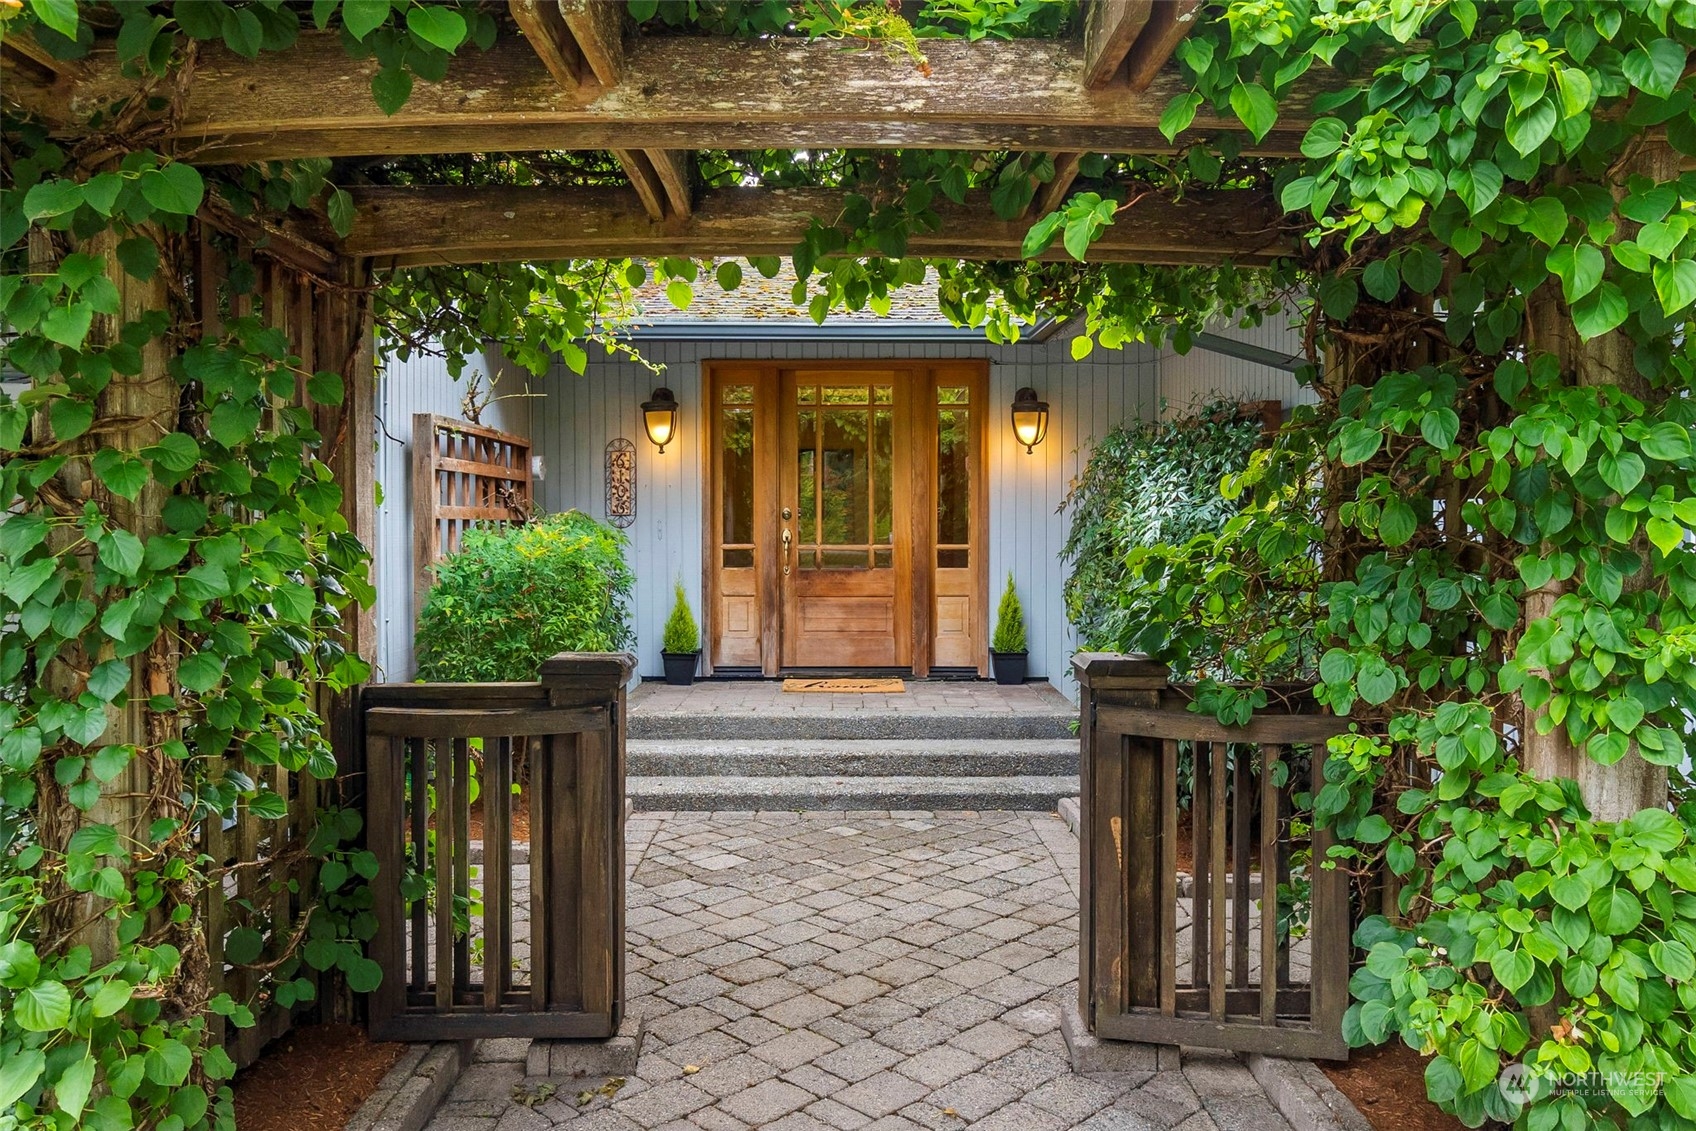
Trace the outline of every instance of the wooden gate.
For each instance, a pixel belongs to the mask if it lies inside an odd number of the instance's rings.
[[[1327,830],[1309,830],[1311,814],[1295,806],[1296,795],[1320,788],[1325,740],[1347,729],[1347,721],[1318,714],[1310,698],[1298,697],[1280,713],[1260,713],[1244,726],[1226,726],[1187,709],[1190,698],[1162,665],[1134,657],[1082,653],[1073,662],[1083,692],[1080,766],[1082,786],[1080,1008],[1093,1033],[1103,1038],[1329,1059],[1347,1058],[1341,1023],[1347,1000],[1351,930],[1347,872],[1319,868],[1333,840]],[[1185,766],[1190,767],[1189,828],[1180,801]]]
[[[561,654],[545,662],[537,683],[375,685],[364,691],[363,708],[368,766],[367,837],[378,862],[374,956],[383,968],[383,982],[370,998],[371,1034],[377,1040],[431,1040],[503,1037],[586,1038],[612,1036],[622,1020],[624,1002],[625,814],[625,688],[636,663],[628,654]],[[528,840],[514,840],[514,797],[528,814]],[[481,791],[473,806],[473,779]]]

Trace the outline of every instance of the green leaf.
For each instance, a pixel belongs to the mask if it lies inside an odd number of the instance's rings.
[[[329,371],[317,371],[307,381],[307,392],[310,399],[314,404],[330,406],[335,406],[343,403],[345,396],[344,382],[340,374]]]
[[[1518,947],[1511,949],[1505,948],[1497,951],[1490,960],[1491,969],[1498,982],[1510,992],[1517,991],[1529,981],[1534,973],[1536,964],[1533,958]]]
[[[1552,100],[1545,98],[1526,108],[1523,112],[1509,111],[1504,132],[1509,142],[1520,155],[1528,156],[1539,149],[1552,133],[1559,120],[1559,114]]]
[[[115,494],[134,501],[149,480],[149,470],[143,462],[115,449],[100,450],[90,461],[94,474]]]
[[[159,1086],[174,1088],[182,1084],[192,1067],[193,1055],[189,1048],[177,1040],[168,1039],[146,1054],[146,1077]]]
[[[252,403],[225,400],[215,406],[208,422],[208,431],[211,437],[226,447],[235,448],[253,437],[261,421],[261,409]]]
[[[61,982],[48,980],[34,983],[19,991],[13,1003],[13,1016],[21,1028],[34,1032],[48,1032],[63,1028],[69,1020],[72,1001],[69,990]]]
[[[735,260],[726,260],[718,265],[715,274],[719,287],[726,292],[736,290],[742,282],[743,274],[741,266]]]
[[[246,965],[258,959],[263,947],[263,937],[259,931],[250,927],[242,926],[234,929],[226,936],[224,946],[224,959],[234,965]]]
[[[99,545],[98,558],[107,568],[124,577],[134,577],[140,570],[144,555],[144,546],[136,535],[126,530],[114,530],[108,532]]]
[[[1611,935],[1626,935],[1636,929],[1643,916],[1642,904],[1635,894],[1619,884],[1610,884],[1594,894],[1589,903],[1590,917],[1598,930]]]
[[[1390,302],[1400,290],[1401,282],[1400,273],[1395,263],[1389,259],[1378,259],[1367,265],[1363,271],[1362,282],[1367,292],[1374,298],[1382,302]]]
[[[1372,656],[1362,663],[1356,679],[1356,686],[1362,699],[1374,706],[1381,705],[1393,697],[1399,686],[1395,673],[1380,657]]]
[[[409,70],[399,65],[389,65],[381,68],[371,79],[371,90],[376,104],[386,115],[392,115],[405,105],[409,99],[413,88],[413,79]]]
[[[10,1113],[17,1101],[34,1088],[45,1071],[45,1057],[42,1051],[35,1049],[24,1049],[0,1058],[0,1111]]]
[[[1163,112],[1158,124],[1160,131],[1168,141],[1173,141],[1178,134],[1189,127],[1203,101],[1202,94],[1192,92],[1174,97]]]
[[[54,179],[37,183],[25,194],[22,207],[25,218],[34,221],[74,211],[85,202],[85,191],[83,185],[69,179]]]
[[[1499,589],[1487,594],[1480,603],[1480,612],[1487,624],[1496,629],[1504,631],[1512,627],[1518,622],[1520,610],[1518,602],[1508,593]]]
[[[693,300],[693,289],[688,281],[681,279],[673,279],[667,284],[665,293],[668,300],[678,311],[687,310]]]
[[[1480,160],[1466,167],[1461,167],[1451,171],[1448,177],[1448,184],[1467,207],[1470,214],[1476,215],[1491,204],[1499,195],[1503,182],[1503,176],[1500,170],[1494,163],[1487,160]]]
[[[144,282],[150,280],[156,272],[159,264],[159,254],[157,246],[152,240],[142,237],[131,237],[120,242],[116,249],[117,257],[124,271],[132,277]]]
[[[343,25],[356,40],[363,41],[367,35],[381,25],[388,19],[391,8],[390,0],[344,0],[342,7],[342,17]]]
[[[117,777],[137,754],[136,746],[125,744],[102,746],[89,761],[90,770],[96,781],[103,783],[111,781]]]
[[[1278,116],[1277,103],[1270,93],[1259,83],[1236,84],[1231,90],[1230,103],[1233,111],[1258,142],[1262,140],[1276,122]]]
[[[114,659],[105,661],[95,667],[90,674],[87,685],[88,690],[103,702],[110,702],[127,687],[131,674],[128,663],[123,660]]]
[[[1677,462],[1692,455],[1693,447],[1690,430],[1685,426],[1668,421],[1662,421],[1652,427],[1648,435],[1639,445],[1644,455],[1665,462]]]
[[[1377,454],[1382,445],[1383,435],[1381,431],[1361,421],[1350,421],[1341,431],[1339,457],[1345,465],[1354,466],[1365,462]]]
[[[1684,543],[1685,531],[1683,527],[1674,522],[1656,517],[1651,517],[1646,524],[1646,531],[1652,543],[1665,555],[1671,555]]]
[[[346,238],[351,232],[355,215],[354,203],[350,193],[338,186],[332,190],[327,198],[326,209],[333,229],[338,236]]]
[[[1597,470],[1604,483],[1620,494],[1628,494],[1642,481],[1646,469],[1642,459],[1634,453],[1626,451],[1619,454],[1605,453],[1597,460]]]
[[[184,688],[197,693],[204,693],[218,683],[223,674],[223,661],[213,654],[202,652],[185,658],[178,667],[178,679]]]
[[[1646,45],[1636,47],[1625,55],[1621,65],[1624,75],[1633,86],[1657,98],[1667,98],[1672,94],[1687,65],[1687,49],[1671,38],[1659,38]]]
[[[1305,157],[1316,159],[1328,157],[1339,149],[1347,132],[1347,128],[1344,122],[1334,117],[1324,117],[1316,120],[1309,128],[1301,144],[1301,151]]]
[[[142,197],[157,209],[172,214],[190,216],[198,212],[204,196],[205,186],[200,173],[192,166],[179,162],[172,162],[144,173],[139,181]]]
[[[1586,907],[1593,892],[1592,884],[1579,873],[1555,878],[1550,885],[1550,893],[1556,902],[1569,910],[1578,911]]]
[[[413,34],[427,43],[451,53],[466,40],[467,26],[463,17],[457,12],[445,6],[428,4],[416,4],[407,10],[407,27]]]
[[[1656,263],[1653,268],[1653,281],[1664,312],[1669,318],[1696,301],[1696,260],[1679,259],[1666,262]]]
[[[92,325],[93,306],[86,302],[74,301],[68,304],[52,308],[40,322],[41,334],[55,343],[75,349],[81,347]]]
[[[1519,225],[1549,247],[1553,247],[1563,239],[1569,224],[1569,217],[1565,205],[1554,196],[1542,196],[1529,203],[1526,219]]]
[[[1562,244],[1552,248],[1546,259],[1546,267],[1562,280],[1563,296],[1570,305],[1592,292],[1602,280],[1606,261],[1599,248],[1589,242],[1575,246]]]
[[[1428,444],[1440,451],[1446,450],[1455,443],[1459,433],[1460,421],[1458,414],[1452,409],[1445,407],[1434,410],[1422,417],[1420,426],[1422,436]]]
[[[1326,683],[1342,684],[1352,679],[1357,671],[1353,656],[1345,650],[1338,648],[1332,648],[1325,653],[1320,662],[1320,676]]]
[[[199,461],[200,449],[196,440],[186,433],[174,432],[165,435],[154,445],[143,450],[141,454],[168,472],[181,473],[191,470]]]
[[[1604,281],[1597,290],[1573,306],[1572,310],[1574,323],[1582,338],[1587,341],[1595,338],[1620,326],[1630,314],[1630,306],[1621,289],[1611,282]]]
[[[1318,289],[1319,302],[1327,316],[1337,321],[1346,321],[1353,312],[1359,301],[1359,291],[1355,278],[1351,275],[1326,275],[1320,281]]]
[[[358,957],[348,964],[345,971],[349,989],[358,993],[369,993],[377,989],[382,979],[382,970],[379,964],[368,958]]]
[[[73,41],[78,38],[78,16],[76,0],[30,0],[31,10],[44,25]]]
[[[55,1103],[58,1109],[74,1119],[80,1116],[86,1106],[93,1086],[96,1064],[92,1056],[85,1054],[62,1071],[54,1084]]]
[[[1385,504],[1379,526],[1379,534],[1386,546],[1397,547],[1409,542],[1417,531],[1417,518],[1411,506],[1404,499],[1396,498]]]

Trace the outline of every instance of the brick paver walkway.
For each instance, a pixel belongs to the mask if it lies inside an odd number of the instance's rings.
[[[635,1131],[729,1131],[750,1126],[785,1131],[907,1131],[914,1128],[1043,1131],[1074,1127],[1128,1131],[1288,1131],[1247,1070],[1231,1056],[1187,1053],[1182,1068],[1132,1076],[1074,1074],[1060,1030],[1060,1006],[1077,992],[1077,844],[1058,817],[1028,813],[643,813],[630,821],[629,1007],[647,1019],[648,1031],[636,1075],[620,1082],[589,1079],[544,1098],[523,1084],[523,1042],[489,1042],[430,1125],[431,1131]]]

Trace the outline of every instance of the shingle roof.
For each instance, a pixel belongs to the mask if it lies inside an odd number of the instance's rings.
[[[664,289],[651,280],[634,293],[637,306],[633,319],[636,325],[714,325],[799,320],[813,325],[807,309],[795,306],[790,298],[797,278],[787,260],[777,275],[769,280],[750,267],[744,269],[741,285],[732,291],[723,291],[707,271],[694,283],[694,297],[687,310],[677,310],[664,295]],[[938,308],[936,279],[929,271],[923,283],[896,289],[891,293],[889,314],[880,315],[868,307],[856,312],[831,310],[825,325],[849,323],[905,324],[947,327],[952,325]]]

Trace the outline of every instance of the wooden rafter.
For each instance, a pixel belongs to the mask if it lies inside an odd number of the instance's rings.
[[[1055,169],[1053,178],[1041,187],[1029,214],[1040,217],[1051,213],[1065,201],[1078,174],[1083,153],[1070,152],[1053,154]]]
[[[1130,51],[1125,67],[1127,83],[1130,90],[1140,92],[1149,90],[1155,79],[1168,69],[1167,65],[1178,45],[1194,25],[1202,0],[1155,0],[1147,23]]]
[[[623,58],[621,29],[616,5],[580,0],[509,0],[509,11],[551,75],[565,90],[588,93],[618,85]],[[651,219],[662,220],[669,213],[687,217],[691,207],[688,162],[680,152],[670,150],[612,149]]]
[[[251,62],[216,45],[202,47],[173,138],[203,161],[557,149],[940,148],[1165,153],[1175,148],[1157,132],[1160,114],[1185,84],[1173,67],[1161,69],[1142,93],[1119,84],[1093,91],[1084,83],[1084,46],[1077,41],[926,41],[930,77],[876,52],[847,52],[831,41],[751,41],[685,36],[632,37],[617,85],[568,88],[555,78],[529,44],[511,36],[485,52],[466,49],[439,83],[419,82],[408,104],[391,117],[374,106],[369,87],[376,60],[349,60],[337,35],[306,32],[292,49]],[[119,73],[112,48],[101,45],[83,63],[83,77],[63,76],[47,84],[11,80],[0,85],[0,96],[65,127],[134,90],[135,82]],[[1309,121],[1311,99],[1342,80],[1326,71],[1309,73],[1282,103],[1275,131],[1245,152],[1270,156],[1294,154]],[[1204,109],[1182,142],[1242,130],[1234,118]]]
[[[1094,0],[1088,5],[1085,17],[1084,46],[1084,84],[1091,89],[1105,88],[1123,73],[1125,60],[1150,18],[1151,9],[1158,0]]]
[[[583,257],[654,256],[742,256],[787,254],[800,242],[813,217],[838,215],[845,201],[838,190],[735,188],[703,192],[691,217],[654,222],[645,217],[633,190],[509,187],[355,188],[356,222],[341,250],[398,265]],[[1278,227],[1278,210],[1268,195],[1239,189],[1194,193],[1180,202],[1148,197],[1126,209],[1091,248],[1091,257],[1098,260],[1183,264],[1231,261],[1254,266],[1293,252],[1294,244]],[[1017,259],[1028,222],[995,219],[986,198],[975,197],[962,206],[939,206],[940,230],[910,235],[908,249],[914,255],[983,260]]]

